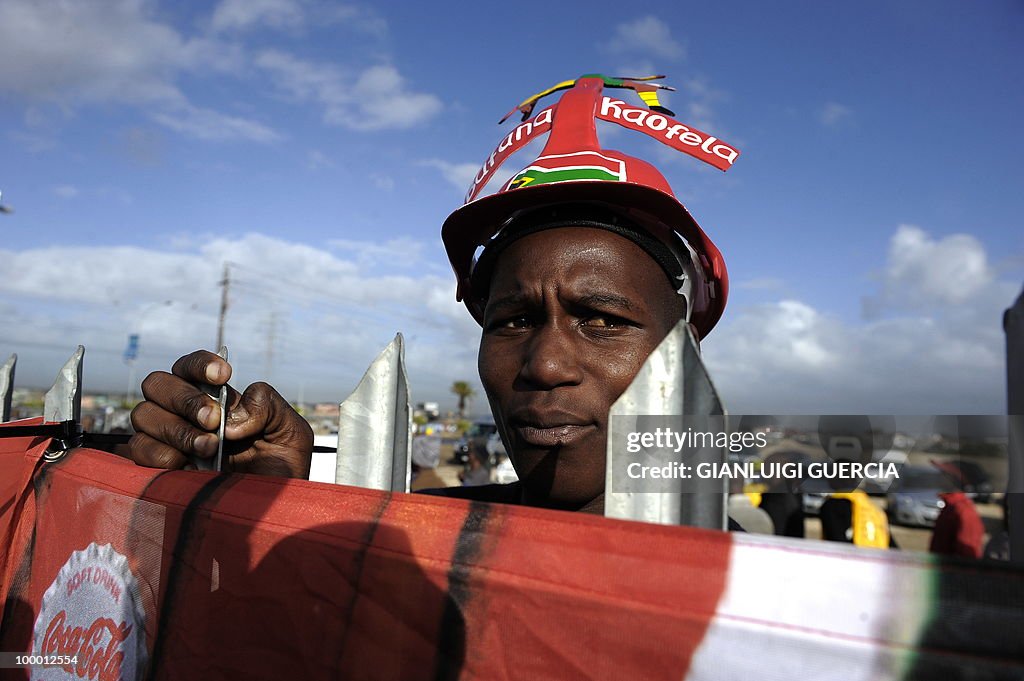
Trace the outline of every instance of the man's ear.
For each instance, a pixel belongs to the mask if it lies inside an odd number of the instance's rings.
[[[698,331],[696,326],[692,322],[688,324],[689,328],[694,337],[696,341],[698,352],[700,349],[700,343],[701,339]]]

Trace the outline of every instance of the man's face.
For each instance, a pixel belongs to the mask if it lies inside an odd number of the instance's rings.
[[[684,305],[658,264],[632,241],[601,229],[572,227],[542,231],[514,241],[499,257],[492,276],[478,359],[480,375],[496,421],[525,490],[527,504],[577,509],[601,501],[605,475],[605,451],[609,408],[630,383],[649,354],[680,319]]]

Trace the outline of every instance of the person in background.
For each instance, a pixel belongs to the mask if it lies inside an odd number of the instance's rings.
[[[822,529],[822,536],[824,540],[852,543],[858,546],[877,548],[898,548],[890,535],[888,521],[884,512],[876,506],[864,492],[858,488],[862,481],[858,478],[843,478],[838,476],[827,479],[834,492],[821,506],[819,512]],[[848,459],[836,459],[836,464],[853,463]]]
[[[481,453],[475,450],[470,453],[465,469],[458,474],[463,487],[475,487],[484,485],[488,485],[491,481],[489,468],[481,459]]]
[[[1009,512],[1008,503],[1008,492],[1004,494],[1000,504],[1002,511],[1002,519],[1001,528],[992,535],[985,547],[983,557],[989,560],[1010,561],[1009,527],[1008,516]]]
[[[436,468],[440,460],[440,453],[441,439],[439,435],[418,435],[413,437],[411,464],[412,476],[410,486],[410,491],[417,491],[422,489],[446,487],[446,482],[436,473]]]
[[[803,497],[799,480],[782,478],[769,481],[768,488],[763,491],[760,499],[759,508],[766,512],[773,520],[774,535],[801,538],[805,538],[805,514],[803,506]],[[767,460],[778,460],[784,463],[798,460],[786,452],[772,454]]]
[[[957,467],[932,460],[931,464],[947,475],[958,487],[957,491],[939,493],[944,505],[936,521],[929,547],[931,553],[980,559],[985,533],[984,526],[972,500],[962,491],[963,477]]]
[[[728,516],[747,532],[759,534],[777,534],[773,520],[769,513],[759,507],[754,505],[750,496],[744,492],[744,479],[739,477],[730,477],[729,482]]]

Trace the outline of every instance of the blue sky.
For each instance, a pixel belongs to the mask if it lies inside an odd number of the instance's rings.
[[[1001,311],[1014,300],[1024,280],[1024,237],[1020,180],[1024,8],[1018,2],[688,3],[636,6],[608,2],[525,4],[379,2],[365,5],[295,0],[225,0],[215,3],[5,1],[0,7],[0,190],[15,213],[1,216],[0,353],[19,352],[19,385],[46,385],[78,341],[87,345],[86,388],[125,389],[128,373],[119,356],[129,332],[141,333],[140,376],[195,347],[213,346],[222,263],[236,263],[227,334],[240,383],[267,377],[291,399],[342,400],[375,354],[399,329],[406,335],[414,400],[454,401],[446,390],[453,380],[475,380],[476,325],[454,300],[454,284],[438,236],[443,218],[460,204],[469,178],[513,123],[495,124],[514,104],[549,85],[590,71],[629,76],[663,72],[679,91],[664,97],[676,118],[736,145],[743,154],[726,175],[625,129],[601,126],[603,142],[654,162],[725,255],[733,287],[726,316],[702,347],[713,376],[732,412],[998,413],[1006,409]],[[528,163],[525,154],[508,162],[509,172]]]

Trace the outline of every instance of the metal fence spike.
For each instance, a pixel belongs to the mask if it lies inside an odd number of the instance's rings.
[[[13,388],[17,358],[17,354],[12,354],[4,364],[0,368],[0,423],[9,421],[10,417],[12,404]]]
[[[221,386],[206,386],[206,392],[217,401],[220,408],[220,419],[218,429],[218,442],[217,451],[214,457],[206,458],[198,456],[192,456],[192,462],[198,470],[219,472],[223,470],[223,456],[224,436],[226,421],[226,411],[228,388],[226,384]],[[226,361],[228,360],[228,347],[222,345],[217,354]]]
[[[85,349],[80,344],[58,374],[53,385],[45,395],[44,406],[44,419],[48,422],[80,421],[81,411],[81,398],[82,366]]]
[[[719,479],[676,481],[663,481],[672,492],[646,492],[622,491],[615,479],[635,457],[622,446],[615,446],[615,431],[634,432],[644,430],[639,424],[643,416],[721,416],[724,425],[725,410],[701,360],[696,343],[686,322],[681,320],[650,355],[631,384],[611,407],[609,419],[610,433],[607,446],[605,500],[605,516],[664,524],[679,524],[716,529],[726,529],[726,496],[725,481]],[[710,447],[698,451],[689,462],[695,464],[700,462],[725,463],[724,448]]]
[[[411,413],[404,355],[404,340],[400,333],[395,338],[370,365],[357,387],[340,406],[337,462],[335,483],[392,491],[408,492],[410,477]]]

